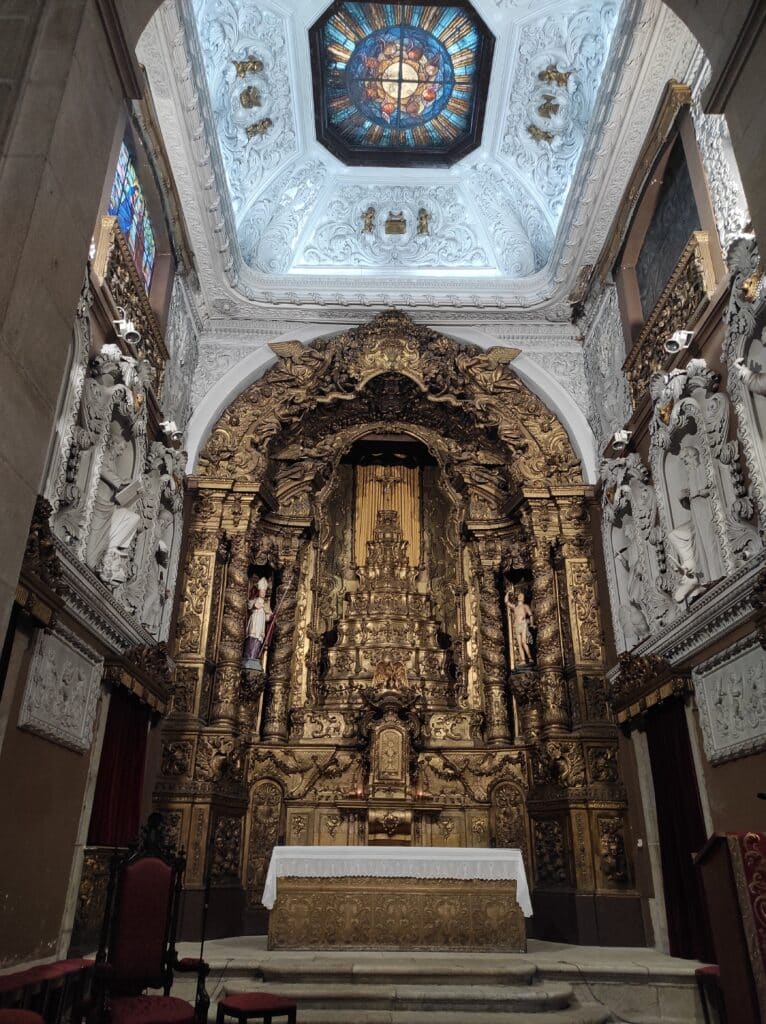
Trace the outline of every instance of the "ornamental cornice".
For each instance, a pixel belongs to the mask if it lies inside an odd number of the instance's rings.
[[[696,600],[688,613],[653,634],[632,650],[636,656],[660,655],[672,665],[677,665],[698,655],[713,644],[725,639],[737,628],[760,619],[762,613],[761,598],[761,583],[766,565],[766,550],[761,550],[741,567],[707,590]]]
[[[671,697],[684,697],[693,690],[690,672],[680,672],[673,668],[667,659],[655,654],[641,655],[623,653],[619,658],[618,665],[610,679],[611,687],[609,701],[619,725],[624,725],[641,716],[650,708]]]

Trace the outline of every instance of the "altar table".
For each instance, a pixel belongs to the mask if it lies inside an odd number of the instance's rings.
[[[274,848],[261,901],[270,910],[269,949],[404,949],[492,951],[526,951],[525,916],[533,915],[523,860],[519,850],[412,847],[292,846]]]

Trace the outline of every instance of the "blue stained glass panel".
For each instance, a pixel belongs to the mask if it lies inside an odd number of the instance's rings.
[[[315,64],[320,73],[321,107],[325,127],[354,152],[392,150],[398,152],[447,153],[467,139],[476,142],[478,104],[485,89],[493,40],[468,4],[346,2],[335,4],[317,24],[312,40]],[[479,68],[484,67],[484,82],[479,81]]]
[[[147,294],[150,288],[156,252],[154,236],[143,193],[135,168],[124,141],[121,146],[117,167],[110,195],[108,213],[117,218],[118,224],[131,250],[136,265],[143,278]]]

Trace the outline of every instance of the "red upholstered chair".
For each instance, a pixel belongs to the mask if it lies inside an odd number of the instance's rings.
[[[90,992],[94,961],[85,959],[69,959],[44,964],[0,977],[0,1009],[32,1011],[43,1018],[46,1024],[61,1024],[62,1020],[77,1021],[81,1019],[86,1002],[86,994]]]
[[[96,961],[98,1024],[205,1024],[209,1002],[204,982],[209,969],[204,960],[178,959],[175,947],[175,937],[185,859],[183,852],[177,854],[168,848],[160,815],[152,814],[136,851],[115,854],[112,860],[103,929]],[[194,1006],[184,1000],[170,996],[174,970],[197,973],[197,992]],[[162,989],[163,994],[146,994],[145,989]]]
[[[45,1024],[44,1018],[39,1014],[32,1011],[21,1009],[0,1009],[0,1024]]]
[[[297,1024],[297,1005],[293,1000],[263,992],[253,992],[249,993],[235,993],[227,995],[218,1002],[216,1024],[224,1024],[227,1016],[234,1017],[238,1024],[246,1024],[250,1021],[261,1021],[265,1024],[274,1024],[274,1017],[287,1017],[286,1024]]]

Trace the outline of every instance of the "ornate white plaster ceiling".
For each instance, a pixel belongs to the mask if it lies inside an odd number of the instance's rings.
[[[474,0],[474,6],[496,38],[482,147],[450,168],[406,169],[345,166],[316,141],[308,29],[329,4],[324,0],[166,0],[139,44],[198,260],[203,292],[213,316],[257,316],[259,304],[293,317],[296,307],[337,309],[397,305],[433,310],[497,310],[501,318],[544,305],[550,319],[565,319],[567,295],[582,264],[594,262],[666,79],[685,72],[695,47],[686,29],[656,0],[534,0]],[[384,223],[390,211],[403,214],[403,233],[387,234]],[[262,62],[239,77],[235,62],[251,56]],[[242,106],[241,93],[254,85],[259,106]],[[419,209],[429,213],[428,233],[417,233]],[[364,231],[364,212],[371,206],[376,212],[372,231]],[[265,132],[247,134],[248,126],[267,121]]]
[[[497,37],[481,153],[469,155],[453,169],[348,168],[316,143],[308,29],[328,3],[297,0],[273,6],[252,0],[194,0],[194,21],[243,262],[261,274],[330,273],[389,274],[438,270],[441,274],[527,277],[544,268],[550,256],[557,224],[588,129],[618,12],[619,0],[558,0],[543,5],[533,2],[501,8],[491,3],[475,4]],[[389,212],[402,213],[406,225],[402,234],[386,234],[385,221]],[[239,75],[234,62],[251,55],[262,63]],[[256,95],[257,107],[244,107],[240,96],[252,85]],[[418,209],[430,213],[428,233],[418,233]],[[377,213],[371,230],[364,231],[364,212],[371,208]],[[251,125],[267,125],[262,134],[246,133]]]

